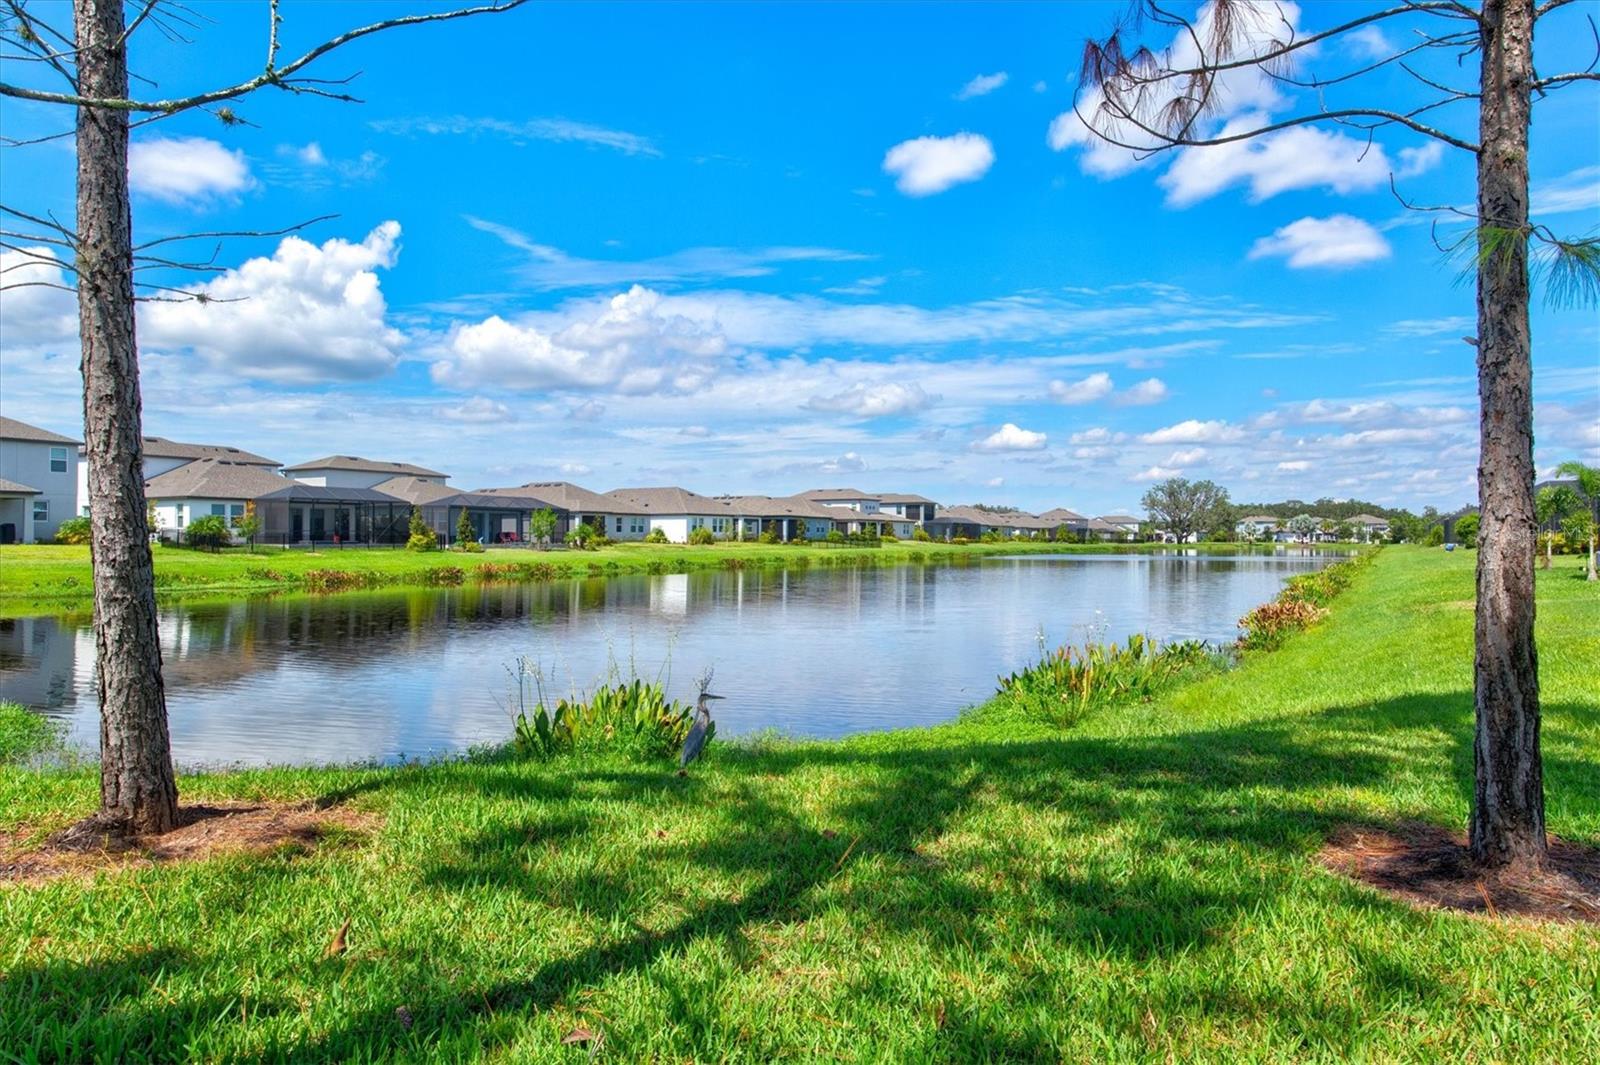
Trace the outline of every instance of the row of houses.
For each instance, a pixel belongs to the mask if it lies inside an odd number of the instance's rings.
[[[1289,529],[1289,520],[1266,514],[1247,515],[1239,519],[1234,529],[1241,539],[1251,541],[1269,541],[1283,543],[1308,543],[1335,542],[1340,539],[1337,529],[1348,524],[1358,540],[1372,542],[1386,538],[1390,529],[1389,520],[1375,515],[1362,513],[1337,521],[1321,521],[1317,529],[1308,532]]]
[[[408,463],[336,454],[293,465],[227,445],[186,443],[153,436],[143,440],[145,490],[157,535],[178,540],[199,517],[220,516],[232,524],[251,512],[260,520],[260,540],[282,543],[403,543],[414,509],[445,543],[454,541],[463,512],[479,543],[527,543],[533,512],[548,509],[556,516],[556,540],[583,523],[618,541],[641,540],[658,530],[672,542],[685,542],[700,528],[721,539],[751,539],[770,531],[783,541],[826,538],[832,532],[913,537],[919,528],[935,539],[1030,536],[1064,529],[1081,538],[1134,539],[1140,520],[1127,514],[1089,517],[1061,508],[1038,515],[965,506],[943,508],[927,497],[909,493],[878,493],[849,488],[817,489],[790,496],[744,495],[707,496],[679,487],[619,488],[602,494],[565,481],[537,481],[511,486],[464,490],[450,485],[447,473]],[[87,467],[79,440],[0,416],[0,543],[50,541],[63,520],[88,513]]]

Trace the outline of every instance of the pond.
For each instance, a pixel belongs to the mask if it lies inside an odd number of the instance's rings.
[[[614,666],[626,676],[664,677],[676,698],[692,699],[697,675],[714,668],[719,735],[765,730],[819,737],[945,721],[993,694],[998,677],[1037,657],[1040,631],[1054,644],[1145,633],[1158,639],[1232,640],[1238,617],[1275,594],[1287,576],[1321,567],[1334,555],[1283,548],[1272,555],[1209,556],[1187,553],[994,557],[964,565],[734,570],[318,597],[301,596],[163,606],[161,632],[174,756],[181,765],[327,763],[433,757],[508,738],[510,668],[521,655],[539,663],[551,696],[591,687]],[[0,619],[0,695],[65,720],[70,742],[91,750],[99,737],[90,622],[86,615]]]

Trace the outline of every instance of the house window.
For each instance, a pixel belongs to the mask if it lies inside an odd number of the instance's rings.
[[[645,526],[646,522],[644,517],[634,517],[630,519],[630,533],[643,534],[645,531]]]
[[[230,504],[229,509],[229,515],[231,519],[236,521],[243,518],[245,513],[245,504]]]
[[[715,534],[727,534],[729,527],[729,519],[723,518],[714,518],[712,520],[712,529]]]
[[[44,522],[49,521],[48,500],[44,499],[35,499],[33,502],[33,520],[36,522]]]
[[[622,534],[624,522],[622,517],[617,517],[614,519],[615,523],[615,531]]]
[[[698,529],[704,525],[704,520],[701,518],[691,518],[689,522],[689,527],[692,529]]]
[[[227,509],[225,504],[217,503],[210,504],[210,514],[214,516],[226,516]]]
[[[54,473],[66,473],[68,468],[68,456],[66,447],[50,447],[50,470]]]

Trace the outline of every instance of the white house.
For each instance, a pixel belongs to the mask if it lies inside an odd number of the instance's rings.
[[[1274,515],[1256,514],[1242,517],[1237,521],[1235,529],[1237,535],[1246,540],[1258,540],[1272,538],[1279,528],[1279,519]]]
[[[409,463],[372,460],[359,457],[334,455],[282,468],[283,474],[300,483],[318,487],[363,489],[372,488],[395,477],[412,477],[442,485],[448,481],[448,475]]]
[[[214,515],[223,517],[230,523],[244,516],[249,502],[291,486],[296,483],[258,464],[211,458],[204,458],[188,462],[150,479],[145,486],[146,497],[153,505],[156,534],[174,539],[197,518]]]
[[[163,437],[145,436],[142,441],[143,466],[142,477],[144,482],[197,460],[212,458],[274,471],[281,465],[279,461],[248,452],[232,446],[178,442]],[[87,464],[80,446],[77,479],[77,513],[86,517],[89,513],[89,498],[87,480]]]
[[[847,524],[847,517],[834,508],[809,499],[805,496],[775,497],[757,495],[719,496],[737,514],[734,539],[754,540],[770,528],[784,542],[800,539],[817,540],[825,538],[828,533]]]
[[[1067,508],[1057,507],[1039,514],[1040,519],[1048,523],[1051,531],[1064,528],[1081,538],[1089,533],[1089,518]]]
[[[648,533],[660,528],[671,542],[687,542],[690,534],[696,529],[707,528],[719,539],[736,539],[739,533],[738,520],[741,516],[728,502],[699,494],[676,486],[618,489],[605,493],[605,498],[619,506],[644,514]]]
[[[1389,534],[1390,526],[1388,520],[1368,513],[1360,513],[1348,519],[1348,523],[1356,529],[1359,537],[1363,540],[1368,542],[1381,539]]]
[[[61,522],[75,515],[79,440],[6,417],[0,417],[0,543],[46,542],[53,539]]]
[[[831,509],[852,512],[837,519],[843,531],[853,533],[868,530],[891,533],[900,538],[911,537],[915,527],[934,517],[935,503],[919,495],[900,493],[870,493],[851,488],[833,489],[813,489],[802,493],[798,497]]]

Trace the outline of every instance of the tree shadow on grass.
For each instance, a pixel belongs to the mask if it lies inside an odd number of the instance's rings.
[[[372,1048],[489,1038],[511,1014],[558,1008],[620,977],[645,974],[667,998],[668,1024],[691,1053],[717,1057],[729,1037],[722,1004],[677,1005],[667,985],[674,960],[697,947],[721,945],[740,967],[751,963],[750,934],[844,914],[859,939],[917,936],[924,955],[1006,958],[992,915],[1023,922],[1055,950],[1150,961],[1205,950],[1286,891],[1305,892],[1303,870],[1327,838],[1344,825],[1373,823],[1369,796],[1449,776],[1464,793],[1470,789],[1470,696],[1423,695],[1307,716],[1128,739],[1080,737],[974,742],[948,732],[889,748],[880,743],[778,747],[691,775],[557,765],[534,787],[526,771],[509,771],[489,786],[498,796],[530,799],[491,810],[486,825],[421,865],[419,892],[495,892],[569,913],[600,915],[604,929],[553,954],[529,971],[473,974],[414,983],[406,1001],[355,1003],[318,1036],[263,1057],[309,1062],[371,1052]],[[935,1056],[954,1046],[1012,1047],[1017,1058],[1050,1057],[1048,1032],[999,1028],[992,1018],[963,1014],[917,1037]],[[624,824],[639,832],[659,810],[696,829],[619,859],[642,869],[592,863],[576,870],[538,860],[540,851],[569,849],[576,863]],[[1433,985],[1404,961],[1369,946],[1356,961],[1373,987],[1414,999]],[[180,1048],[197,1015],[145,1004],[137,1025],[155,1051]],[[80,971],[55,963],[19,972],[47,1003],[79,1002],[87,990]],[[1047,866],[1027,859],[1036,841],[1007,835],[1018,817],[1053,817],[1041,830],[1082,838]],[[1567,752],[1546,757],[1548,786],[1600,792],[1600,768]],[[1249,1023],[1275,1008],[1271,986],[1219,995],[1211,1009]],[[904,1009],[891,980],[852,986],[846,1009],[859,1015]],[[1344,1003],[1296,1004],[1330,1041],[1361,1027]],[[1353,886],[1318,896],[1317,904],[1403,915],[1403,908]],[[651,862],[693,884],[663,924]],[[1582,723],[1589,708],[1550,706],[1549,720]],[[223,962],[178,959],[191,967]],[[559,808],[540,810],[539,795]]]

